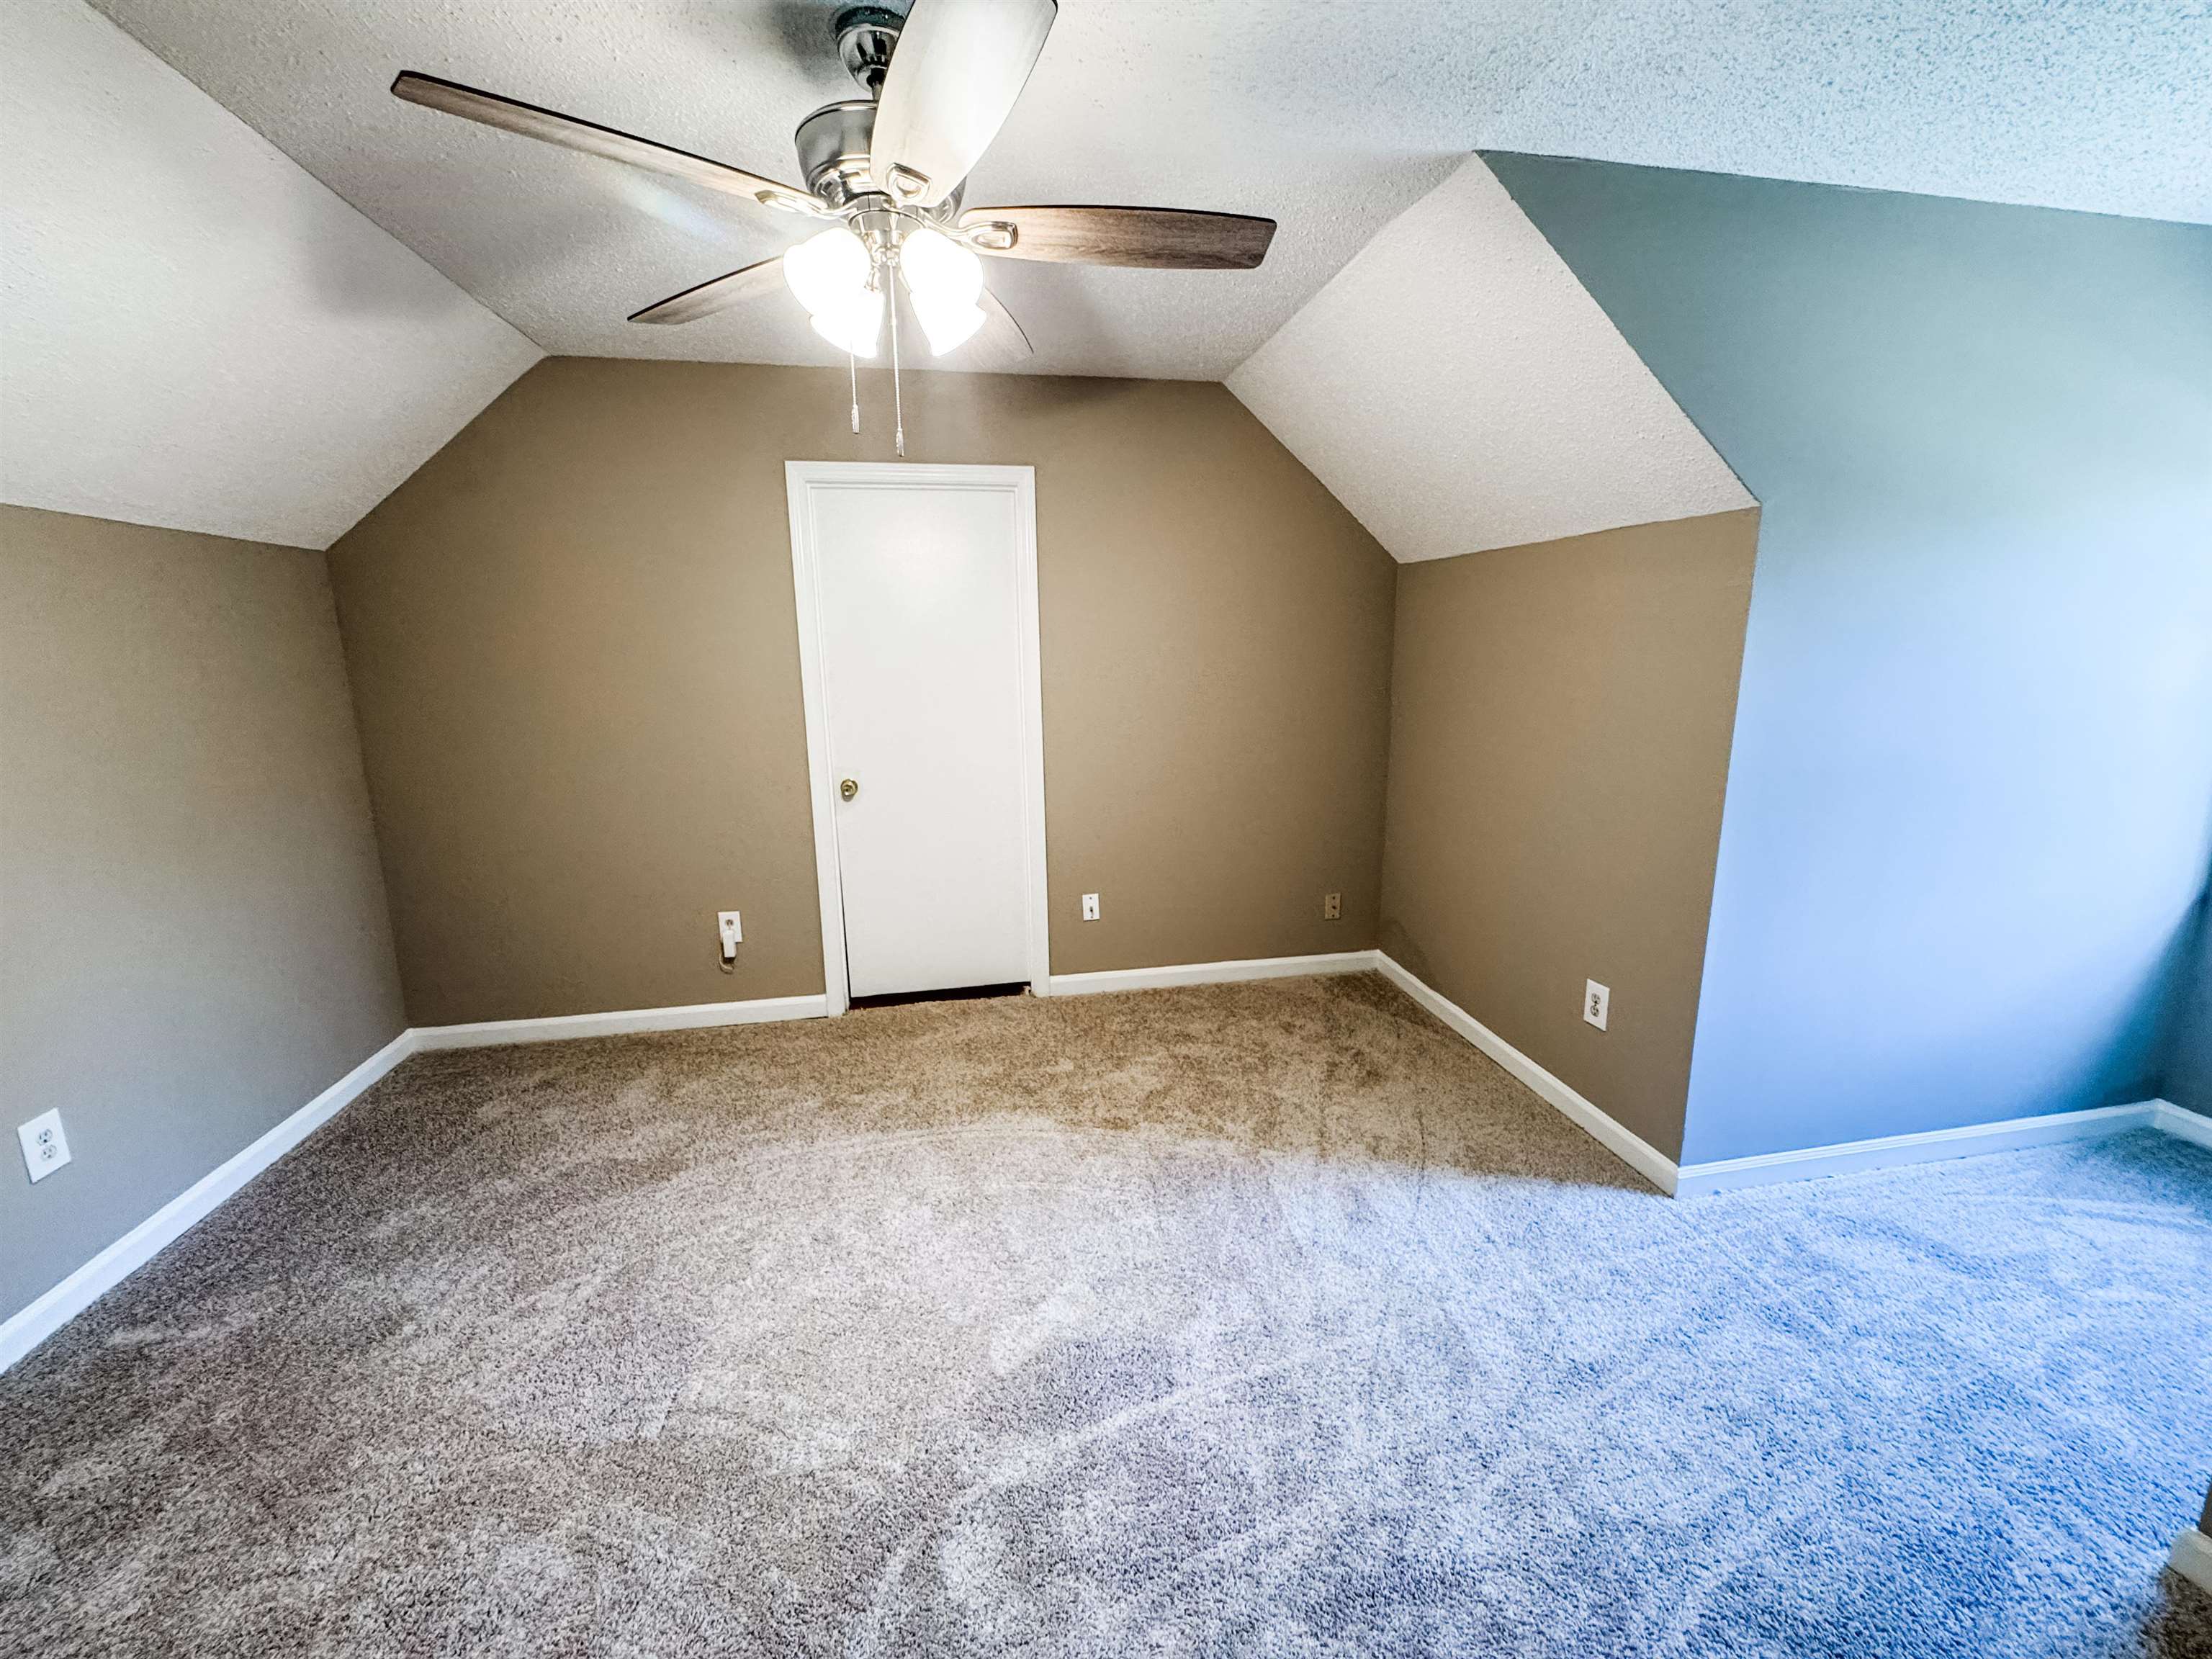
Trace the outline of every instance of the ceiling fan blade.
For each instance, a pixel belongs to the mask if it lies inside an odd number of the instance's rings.
[[[899,37],[880,95],[871,143],[871,171],[877,185],[901,201],[927,207],[942,202],[965,179],[1005,123],[1030,74],[1056,15],[1056,0],[916,0]]]
[[[714,161],[590,122],[430,76],[408,71],[398,74],[390,90],[402,100],[488,125],[657,173],[787,210],[817,215],[827,211],[813,198],[797,189]]]
[[[1099,206],[980,207],[961,214],[959,226],[979,252],[1013,258],[1175,270],[1249,270],[1261,264],[1277,226],[1272,219],[1176,209]]]
[[[987,287],[979,293],[976,302],[985,315],[985,321],[975,337],[972,362],[975,368],[1012,367],[1033,355],[1033,348],[1024,331],[1002,302]]]
[[[628,320],[634,323],[672,324],[690,322],[785,287],[781,256],[774,257],[693,286],[632,314]]]

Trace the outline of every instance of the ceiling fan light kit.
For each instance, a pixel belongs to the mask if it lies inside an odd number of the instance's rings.
[[[793,247],[781,258],[786,284],[807,311],[817,332],[837,348],[855,357],[872,359],[878,350],[885,304],[874,258],[860,237],[842,224],[823,231]]]
[[[632,321],[661,325],[696,320],[785,286],[805,308],[817,333],[854,361],[853,423],[858,433],[857,360],[875,358],[889,318],[896,450],[904,454],[898,351],[901,289],[934,356],[945,356],[980,335],[1000,356],[1027,355],[1028,338],[986,286],[981,256],[1174,270],[1249,270],[1261,264],[1276,227],[1271,219],[1170,209],[1082,206],[961,208],[964,182],[1007,118],[1045,45],[1057,0],[916,0],[905,13],[879,3],[846,7],[833,25],[839,58],[867,96],[830,104],[808,114],[793,135],[804,190],[624,132],[433,76],[404,71],[391,88],[403,100],[683,179],[769,209],[827,224],[781,255],[703,282],[633,313]]]
[[[981,263],[975,252],[938,230],[925,224],[908,232],[898,252],[898,267],[933,355],[942,356],[972,337],[984,324],[984,314],[976,302],[983,286]]]

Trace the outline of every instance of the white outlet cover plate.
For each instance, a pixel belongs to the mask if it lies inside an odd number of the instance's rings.
[[[1585,1021],[1602,1031],[1607,1028],[1609,1013],[1609,988],[1594,981],[1586,981],[1583,1012]]]
[[[35,1118],[18,1126],[18,1135],[30,1181],[35,1183],[71,1162],[71,1156],[58,1110],[50,1110]]]

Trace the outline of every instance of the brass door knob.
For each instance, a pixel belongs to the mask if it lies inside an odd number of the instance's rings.
[[[859,790],[859,785],[854,779],[848,777],[842,781],[839,787],[839,792],[842,800],[850,801],[855,798]]]

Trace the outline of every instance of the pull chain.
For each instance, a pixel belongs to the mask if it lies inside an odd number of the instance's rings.
[[[886,298],[890,317],[892,367],[894,380],[895,421],[895,447],[897,456],[903,457],[902,395],[900,383],[899,337],[897,313],[897,266],[888,260],[885,266]]]
[[[857,390],[857,360],[855,356],[848,350],[848,372],[851,386],[850,422],[852,433],[856,435],[860,432],[860,417]]]

